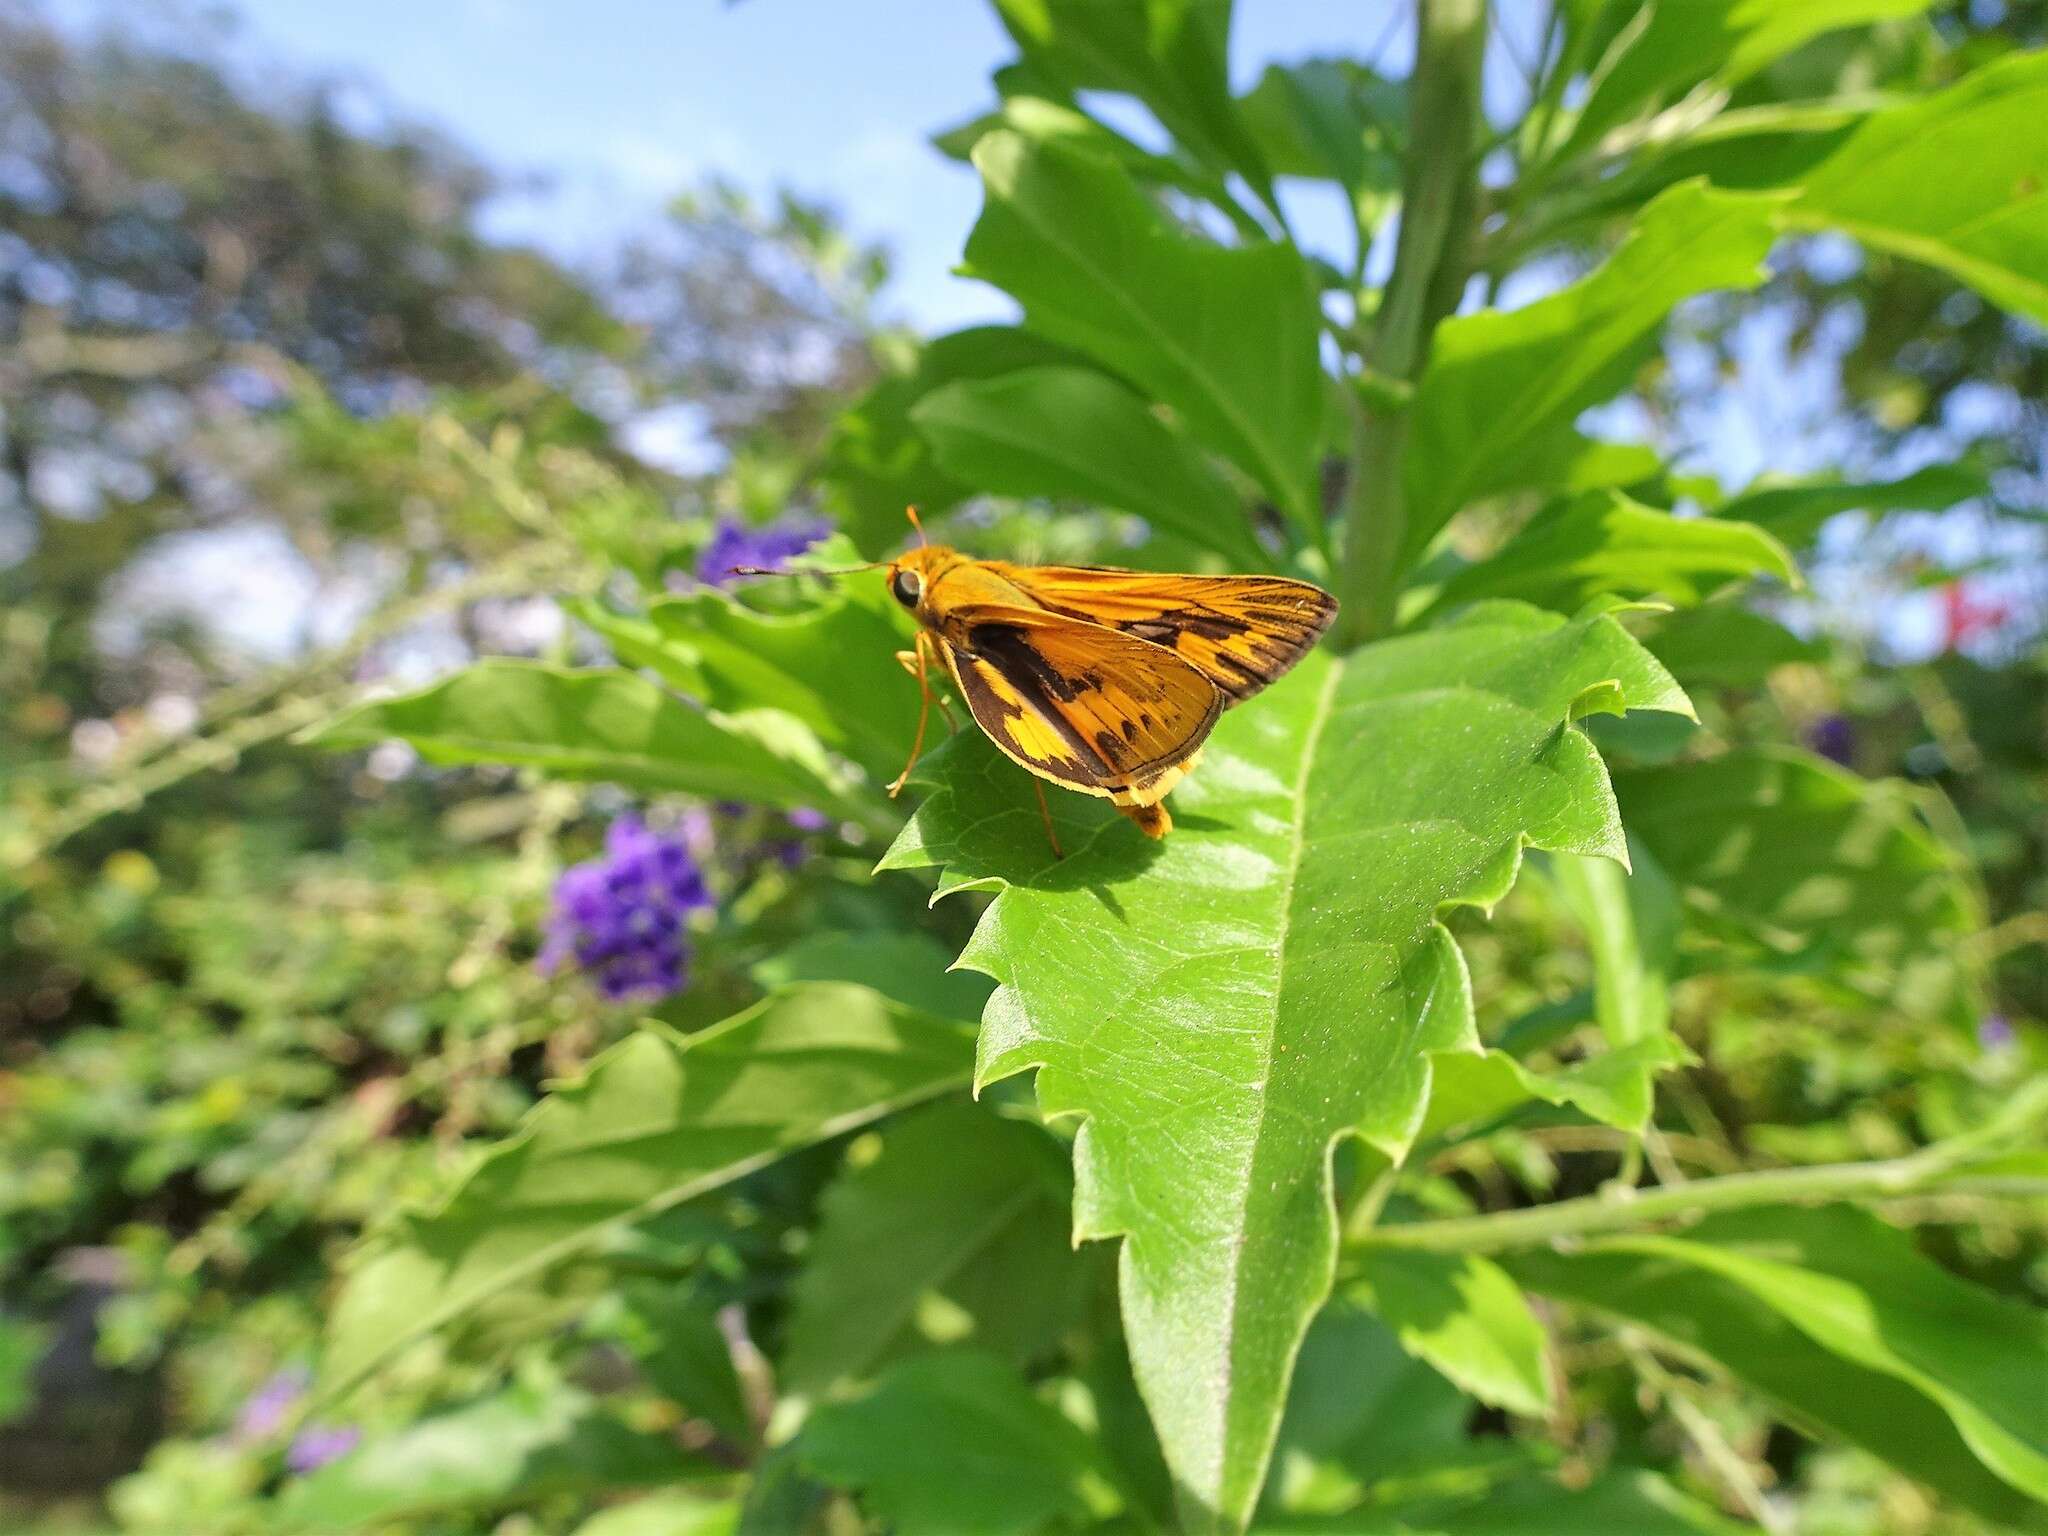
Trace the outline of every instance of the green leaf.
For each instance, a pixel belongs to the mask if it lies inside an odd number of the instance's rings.
[[[738,1526],[739,1506],[729,1501],[713,1502],[690,1494],[658,1493],[609,1508],[576,1527],[573,1536],[733,1536]]]
[[[1664,617],[1644,637],[1644,642],[1681,684],[1741,688],[1760,687],[1772,671],[1783,665],[1816,661],[1826,654],[1820,643],[1800,638],[1775,621],[1732,600],[1706,604]]]
[[[1479,1399],[1507,1411],[1534,1417],[1549,1414],[1553,1396],[1544,1360],[1545,1334],[1518,1286],[1497,1265],[1480,1256],[1425,1253],[1417,1250],[1367,1249],[1351,1293],[1393,1329],[1403,1348]]]
[[[1640,1133],[1652,1112],[1655,1077],[1665,1069],[1694,1061],[1692,1053],[1672,1035],[1660,1033],[1562,1067],[1537,1071],[1504,1049],[1489,1049],[1480,1055],[1442,1054],[1436,1058],[1431,1097],[1418,1140],[1433,1141],[1459,1128],[1476,1128],[1532,1103],[1567,1106],[1616,1129]]]
[[[677,791],[784,807],[849,807],[851,789],[807,725],[780,711],[754,710],[728,714],[693,709],[641,675],[613,669],[568,669],[521,660],[491,658],[418,691],[355,705],[304,738],[327,749],[350,750],[397,738],[410,743],[429,763],[448,764],[494,763],[530,767],[559,779],[608,781],[643,791]]]
[[[1266,243],[1227,248],[1173,229],[1114,163],[1001,131],[984,138],[973,154],[987,194],[984,209],[968,241],[963,271],[1006,290],[1022,304],[1031,328],[1088,354],[1174,410],[1193,434],[1258,480],[1304,532],[1319,529],[1317,441],[1324,401],[1318,350],[1321,320],[1307,266],[1291,246]]]
[[[1085,1116],[1077,1144],[1077,1231],[1083,1236],[1125,1235],[1120,1285],[1135,1371],[1197,1525],[1242,1522],[1260,1483],[1301,1332],[1330,1289],[1334,1258],[1330,1160],[1334,1140],[1351,1134],[1398,1158],[1419,1125],[1430,1079],[1427,1052],[1477,1049],[1463,962],[1436,916],[1449,904],[1492,904],[1512,885],[1524,843],[1619,858],[1624,848],[1600,761],[1571,721],[1588,704],[1685,710],[1685,700],[1661,669],[1609,618],[1561,619],[1521,605],[1489,604],[1436,631],[1393,639],[1338,660],[1318,652],[1249,707],[1226,713],[1207,746],[1204,767],[1175,793],[1176,831],[1151,844],[1102,803],[1054,794],[1065,859],[1050,858],[1027,777],[975,738],[958,737],[932,771],[941,786],[919,807],[883,867],[945,866],[938,890],[999,889],[961,960],[1002,982],[986,1013],[977,1076],[984,1082],[1035,1066],[1044,1112]]]
[[[1238,494],[1183,435],[1171,428],[1125,387],[1091,370],[1048,368],[1016,372],[993,380],[949,385],[928,396],[912,413],[943,469],[979,489],[1003,495],[1067,497],[1144,516],[1154,527],[1225,555],[1235,569],[1261,570],[1270,560],[1252,536],[1246,508]]]
[[[1456,573],[1445,582],[1433,606],[1440,609],[1485,597],[1510,597],[1570,613],[1599,597],[1658,597],[1680,605],[1698,604],[1728,584],[1764,574],[1796,586],[1801,578],[1791,556],[1777,540],[1756,527],[1722,518],[1682,517],[1644,505],[1615,490],[1591,491],[1542,512],[1495,554]]]
[[[1007,95],[997,109],[935,136],[932,143],[944,153],[962,161],[971,161],[974,148],[988,134],[1007,128],[1035,140],[1054,142],[1116,162],[1139,181],[1172,187],[1211,202],[1237,220],[1244,220],[1223,178],[1180,157],[1151,153],[1074,105],[1029,94]]]
[[[587,1394],[558,1383],[506,1392],[366,1440],[356,1450],[289,1485],[277,1502],[275,1522],[286,1530],[357,1530],[438,1512],[489,1511],[565,1493],[670,1485],[690,1478],[723,1475],[721,1467],[688,1456],[665,1436],[632,1430],[597,1406]]]
[[[1717,508],[1716,517],[1754,524],[1793,548],[1807,547],[1830,518],[1847,511],[1940,510],[1989,493],[1989,480],[1982,468],[1969,463],[1931,465],[1890,482],[1846,483],[1834,478],[1772,484],[1749,489]]]
[[[772,709],[800,721],[827,747],[856,761],[878,785],[892,779],[907,758],[919,712],[918,687],[895,660],[896,651],[908,648],[912,632],[899,607],[886,597],[881,574],[865,572],[839,578],[809,606],[793,612],[761,613],[718,591],[666,598],[652,604],[647,616],[667,651],[701,679],[696,697],[711,711],[726,718],[743,717],[756,709]]]
[[[1553,884],[1585,934],[1593,961],[1596,1017],[1610,1045],[1624,1046],[1666,1035],[1670,1017],[1670,990],[1683,916],[1679,891],[1648,849],[1632,839],[1628,870],[1610,861],[1554,856],[1547,865]]]
[[[936,1104],[887,1128],[875,1161],[843,1172],[823,1197],[819,1223],[792,1296],[792,1310],[777,1382],[789,1392],[815,1397],[872,1374],[879,1365],[922,1344],[963,1342],[1024,1364],[1042,1354],[1076,1313],[1088,1273],[1069,1240],[1071,1182],[1063,1149],[1041,1130],[967,1103]]]
[[[1841,229],[1864,244],[1945,270],[2003,308],[2048,325],[2048,137],[2040,129],[2048,114],[2048,52],[2018,52],[1980,68],[1947,90],[1876,113],[1803,178],[1801,195],[1784,213],[1796,227]]]
[[[764,990],[817,981],[851,982],[867,987],[904,1006],[939,1017],[972,1021],[979,1019],[992,988],[987,979],[974,973],[950,969],[952,956],[929,934],[914,930],[882,929],[856,932],[813,932],[751,966],[752,977]]]
[[[22,1415],[35,1401],[35,1368],[42,1358],[47,1341],[46,1330],[38,1325],[10,1317],[0,1316],[0,1425],[4,1425]]]
[[[1125,93],[1145,104],[1179,144],[1220,171],[1240,175],[1271,205],[1270,175],[1257,144],[1239,117],[1229,89],[1227,53],[1232,0],[995,0],[997,12],[1033,70],[1069,95],[1090,89]]]
[[[2048,1502],[2048,1418],[2042,1415],[2042,1382],[2048,1379],[2048,1317],[1956,1279],[1916,1253],[1909,1236],[1852,1207],[1765,1209],[1708,1217],[1680,1237],[1643,1235],[1591,1241],[1572,1253],[1528,1252],[1502,1258],[1511,1272],[1535,1289],[1639,1321],[1713,1359],[1777,1401],[1797,1420],[1853,1441],[1994,1518],[2012,1518],[2020,1503],[1976,1469],[1971,1456],[2011,1487]]]
[[[932,516],[973,494],[971,489],[940,469],[910,421],[910,410],[935,388],[952,381],[990,378],[1022,368],[1074,362],[1073,353],[1017,327],[971,327],[926,342],[908,371],[883,378],[835,422],[819,471],[836,495],[838,522],[864,555],[871,558],[899,545],[907,533],[904,508],[913,504]]]
[[[1385,1512],[1368,1510],[1344,1516],[1341,1521],[1259,1524],[1253,1536],[1453,1536],[1756,1536],[1758,1527],[1729,1520],[1648,1471],[1615,1471],[1582,1488],[1568,1488],[1546,1478],[1526,1477],[1484,1488],[1481,1492],[1421,1503],[1409,1502]]]
[[[1688,930],[1720,946],[1723,962],[1743,961],[1832,980],[1909,1018],[1949,1013],[1961,1023],[1974,1022],[1976,977],[1963,938],[1981,928],[1980,902],[1959,859],[1930,833],[1903,784],[1865,781],[1821,759],[1786,749],[1743,749],[1709,759],[1616,773],[1616,785],[1628,827],[1682,889],[1692,918]]]
[[[900,1536],[1005,1536],[1037,1531],[1056,1518],[1081,1524],[1114,1513],[1119,1502],[1100,1452],[1076,1426],[1033,1396],[1015,1370],[990,1357],[970,1352],[949,1352],[908,1361],[891,1370],[870,1394],[853,1401],[821,1406],[800,1432],[799,1455],[814,1474],[837,1486],[858,1489],[867,1508]]]
[[[1411,563],[1448,519],[1469,501],[1533,482],[1530,473],[1556,459],[1556,441],[1582,410],[1617,393],[1658,337],[1666,315],[1680,300],[1705,291],[1754,287],[1765,276],[1762,264],[1775,233],[1776,196],[1722,192],[1697,181],[1671,187],[1642,210],[1627,237],[1600,268],[1579,282],[1516,311],[1487,311],[1448,320],[1438,330],[1418,391],[1406,472],[1408,515],[1403,557]]]
[[[1428,1363],[1405,1352],[1391,1328],[1341,1294],[1317,1314],[1305,1338],[1277,1441],[1272,1478],[1261,1505],[1262,1513],[1323,1514],[1350,1509],[1390,1479],[1435,1468],[1464,1455],[1472,1402]],[[1284,1528],[1263,1517],[1254,1524],[1257,1530]]]
[[[1834,30],[1923,12],[1930,0],[1694,0],[1648,6],[1617,2],[1606,7],[1586,41],[1586,52],[1601,54],[1591,71],[1589,92],[1561,154],[1565,158],[1592,148],[1613,127],[1639,114],[1670,103],[1707,81],[1725,92],[1815,37]]]
[[[500,1293],[592,1248],[623,1229],[812,1144],[963,1084],[967,1074],[968,1033],[962,1025],[893,1005],[868,989],[839,983],[792,988],[686,1040],[651,1025],[598,1057],[580,1080],[559,1088],[535,1109],[518,1135],[493,1149],[438,1208],[408,1213],[366,1242],[331,1314],[322,1374],[322,1397],[337,1398],[408,1346]]]
[[[1398,200],[1402,181],[1400,143],[1408,116],[1405,83],[1387,80],[1353,60],[1316,57],[1293,65],[1269,64],[1253,89],[1239,100],[1239,112],[1277,175],[1330,179],[1346,187],[1365,229],[1369,231]]]

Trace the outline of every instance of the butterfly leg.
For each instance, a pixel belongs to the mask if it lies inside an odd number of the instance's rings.
[[[916,677],[921,693],[920,714],[908,760],[902,771],[886,791],[891,798],[898,797],[921,754],[933,695],[929,680],[929,636],[922,629],[916,635],[913,651],[897,653],[897,660]]]
[[[1046,834],[1053,853],[1056,859],[1064,859],[1064,853],[1056,835],[1041,781],[1036,775],[1032,775],[1031,780]]]

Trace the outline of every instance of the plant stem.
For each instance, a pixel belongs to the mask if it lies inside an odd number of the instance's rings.
[[[1417,61],[1410,83],[1410,132],[1395,263],[1379,313],[1370,367],[1383,377],[1411,384],[1422,372],[1435,326],[1463,284],[1470,213],[1476,201],[1474,149],[1480,117],[1480,68],[1485,47],[1485,0],[1419,0]],[[1374,413],[1355,405],[1352,475],[1346,498],[1346,546],[1336,585],[1343,609],[1338,622],[1337,645],[1345,650],[1388,631],[1392,622],[1407,520],[1402,473],[1411,423],[1406,405]]]
[[[1815,1202],[1910,1193],[1940,1178],[1944,1191],[2030,1198],[2048,1195],[2048,1180],[1946,1176],[1954,1161],[1949,1155],[1925,1152],[1897,1159],[1749,1172],[1616,1196],[1596,1195],[1536,1208],[1378,1228],[1361,1239],[1371,1245],[1443,1252],[1485,1253],[1537,1246],[1559,1239],[1628,1230],[1670,1219],[1769,1204]]]

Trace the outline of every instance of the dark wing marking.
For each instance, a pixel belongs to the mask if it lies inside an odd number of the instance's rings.
[[[978,724],[1000,750],[1033,771],[1075,789],[1134,805],[1153,804],[1183,777],[1222,708],[1223,698],[1201,673],[1169,652],[1113,630],[1032,609],[978,609],[963,630],[964,644],[943,647],[963,697]]]

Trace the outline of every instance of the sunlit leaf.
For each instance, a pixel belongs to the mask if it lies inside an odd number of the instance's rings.
[[[1800,181],[1801,194],[1784,215],[1795,226],[1841,229],[1867,245],[1942,269],[2002,307],[2048,325],[2048,138],[2039,129],[2048,112],[2048,53],[2033,49],[1996,60],[1944,91],[1876,113]]]
[[[1073,362],[1073,354],[1043,338],[1014,327],[984,325],[942,335],[924,344],[909,371],[886,376],[835,421],[820,470],[835,495],[842,528],[865,555],[875,557],[900,543],[905,535],[904,507],[915,504],[930,514],[942,512],[974,491],[938,467],[908,418],[911,409],[937,386],[959,380],[990,378],[1022,368]]]
[[[1081,91],[1114,91],[1132,96],[1149,108],[1177,142],[1220,171],[1241,175],[1261,196],[1270,200],[1270,177],[1258,145],[1239,118],[1229,89],[1227,56],[1232,0],[996,0],[997,12],[1033,70],[1071,94]]]
[[[1681,605],[1696,604],[1731,583],[1764,574],[1795,585],[1800,578],[1790,555],[1778,541],[1754,526],[1721,518],[1682,517],[1644,505],[1614,490],[1591,491],[1541,512],[1495,554],[1456,573],[1441,588],[1435,606],[1448,607],[1483,597],[1511,597],[1569,613],[1602,596],[1655,597]]]
[[[491,658],[419,691],[355,705],[309,737],[325,748],[347,750],[399,738],[434,764],[507,764],[532,767],[556,778],[612,782],[643,791],[673,791],[785,807],[851,807],[852,787],[805,723],[779,710],[747,710],[726,714],[693,708],[638,674],[608,669],[569,669],[520,660]]]
[[[1529,1252],[1502,1261],[1531,1287],[1643,1322],[1726,1366],[1780,1403],[1799,1420],[1855,1441],[1907,1471],[1997,1517],[2020,1507],[1970,1463],[1964,1448],[2009,1487],[2048,1502],[2048,1420],[2040,1412],[2048,1365],[2048,1316],[1954,1278],[1916,1252],[1907,1235],[1852,1207],[1815,1210],[1764,1209],[1709,1217],[1678,1236],[1639,1235],[1591,1240],[1572,1253]]]
[[[1071,367],[1019,371],[995,379],[949,385],[928,396],[911,414],[942,468],[982,490],[1004,495],[1066,497],[1144,516],[1160,532],[1176,534],[1225,556],[1235,570],[1259,570],[1270,562],[1252,534],[1245,503],[1193,444],[1158,418],[1130,390],[1096,372]]]
[[[1530,470],[1555,457],[1555,440],[1582,410],[1615,394],[1655,341],[1671,308],[1694,293],[1754,287],[1764,276],[1762,261],[1774,238],[1777,197],[1721,192],[1697,181],[1668,189],[1641,212],[1628,236],[1600,268],[1579,282],[1516,311],[1484,311],[1448,320],[1438,329],[1427,369],[1418,388],[1406,476],[1408,513],[1403,557],[1412,560],[1455,512],[1472,499],[1531,483]]]
[[[970,1034],[963,1025],[893,1005],[865,987],[823,983],[793,988],[686,1040],[652,1025],[597,1058],[582,1078],[555,1091],[535,1110],[518,1136],[494,1148],[438,1208],[408,1213],[372,1238],[352,1267],[330,1319],[322,1372],[323,1392],[336,1397],[408,1346],[508,1288],[529,1280],[628,1227],[788,1154],[965,1083]]]
[[[1036,1066],[1043,1110],[1079,1116],[1076,1229],[1084,1236],[1124,1235],[1121,1295],[1136,1373],[1196,1524],[1239,1521],[1256,1495],[1302,1329],[1329,1291],[1334,1261],[1330,1158],[1335,1140],[1351,1134],[1398,1158],[1416,1131],[1428,1093],[1428,1052],[1477,1048],[1462,961],[1436,915],[1453,903],[1492,904],[1512,884],[1524,843],[1619,858],[1623,844],[1600,760],[1570,721],[1586,707],[1687,708],[1668,676],[1609,618],[1566,621],[1517,604],[1489,604],[1439,630],[1384,642],[1339,661],[1321,654],[1218,726],[1201,769],[1173,796],[1177,830],[1152,844],[1100,803],[1053,794],[1066,858],[1051,858],[1025,776],[974,738],[958,737],[886,867],[942,866],[940,892],[976,885],[1000,890],[961,959],[1002,982],[985,1018],[978,1075],[984,1081]]]
[[[1545,1335],[1518,1286],[1496,1265],[1481,1256],[1368,1249],[1349,1291],[1393,1330],[1404,1348],[1482,1401],[1518,1414],[1541,1417],[1553,1407],[1550,1383],[1544,1361]]]
[[[1173,229],[1116,165],[1087,154],[1000,131],[984,138],[973,153],[987,193],[984,208],[966,246],[965,272],[1004,288],[1023,305],[1031,328],[1093,357],[1178,413],[1192,433],[1255,477],[1304,531],[1319,526],[1316,449],[1323,404],[1323,377],[1318,358],[1319,314],[1306,264],[1291,246],[1265,243],[1230,248]]]
[[[1618,1],[1605,7],[1584,38],[1574,40],[1591,75],[1590,88],[1562,154],[1570,155],[1595,146],[1610,129],[1641,112],[1666,105],[1706,81],[1726,91],[1813,38],[1830,31],[1926,11],[1930,0],[1685,0],[1678,4],[1639,6]]]

